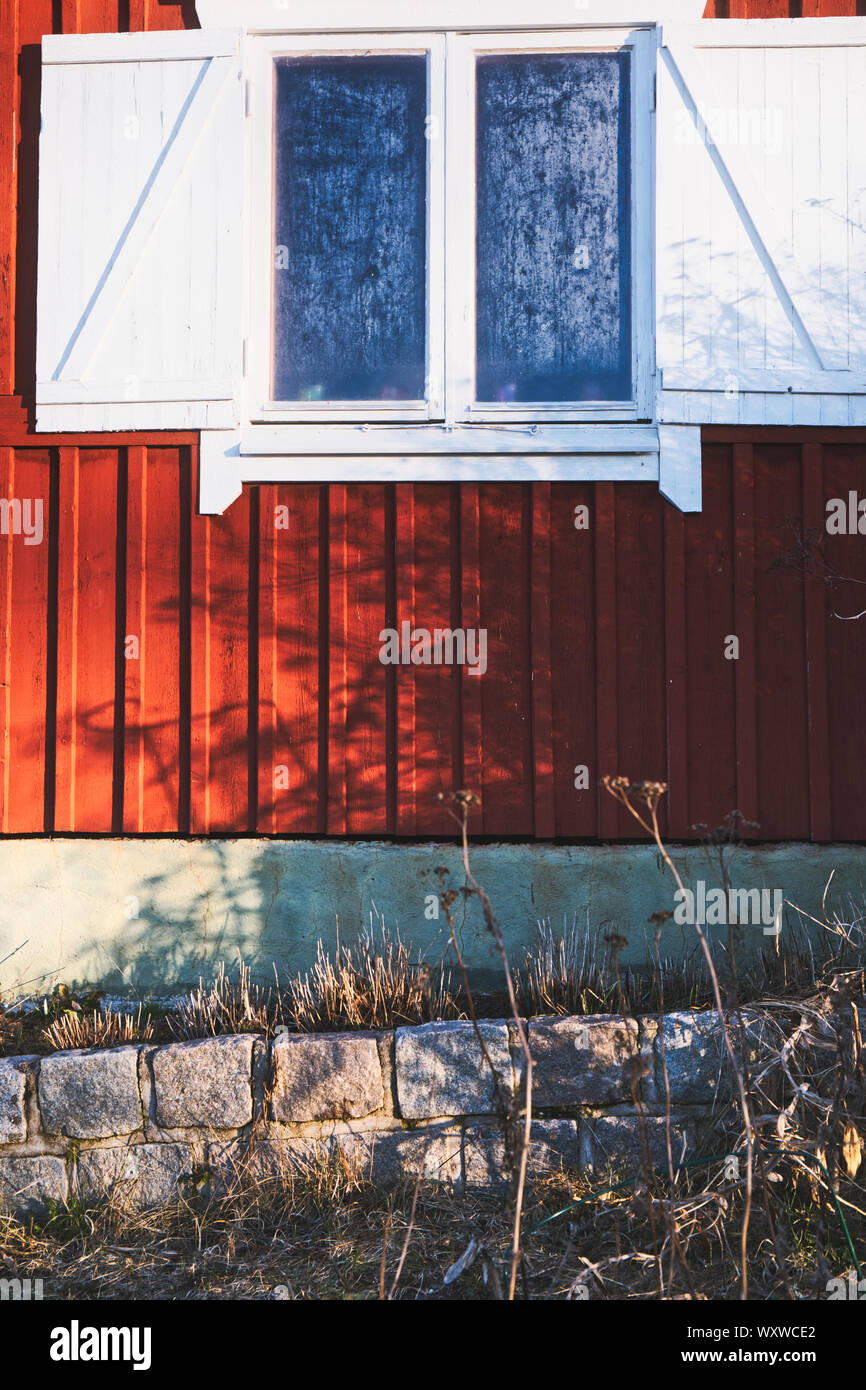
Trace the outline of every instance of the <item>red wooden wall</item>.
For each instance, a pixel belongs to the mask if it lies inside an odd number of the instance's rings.
[[[483,794],[476,834],[587,839],[632,835],[597,781],[607,771],[670,781],[669,832],[687,838],[694,823],[717,824],[734,806],[760,824],[761,839],[866,839],[866,806],[859,782],[866,752],[866,625],[834,617],[866,607],[859,583],[832,589],[772,563],[791,547],[796,524],[821,530],[826,498],[866,489],[866,431],[705,431],[703,513],[684,518],[648,484],[293,486],[250,488],[222,519],[195,515],[197,435],[37,437],[28,428],[34,368],[36,196],[40,37],[47,32],[179,27],[195,22],[191,6],[138,0],[0,0],[0,384],[0,496],[45,499],[45,540],[38,546],[10,536],[0,554],[0,833],[433,835],[451,831],[436,793],[467,785]],[[445,668],[385,668],[378,662],[379,631],[408,617],[421,626],[487,627],[490,665],[484,678]],[[849,3],[716,1],[716,15],[851,14],[866,8]],[[831,541],[829,563],[846,577],[866,581],[858,537]],[[574,530],[575,506],[589,506],[590,531]],[[740,661],[723,658],[728,634],[741,638]],[[577,766],[589,768],[590,790],[574,790]],[[275,529],[275,507],[289,507],[289,529]],[[138,659],[126,659],[128,636],[139,639]]]

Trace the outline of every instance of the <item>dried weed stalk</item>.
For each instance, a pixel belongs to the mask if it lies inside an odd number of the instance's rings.
[[[316,961],[310,970],[289,982],[285,1003],[287,1021],[300,1032],[382,1029],[463,1017],[451,984],[451,977],[441,964],[435,968],[415,954],[412,943],[403,941],[398,930],[392,933],[381,916],[371,914],[369,927],[349,947],[338,943],[333,956],[318,941]]]
[[[56,1017],[43,1032],[43,1039],[58,1050],[96,1048],[105,1048],[150,1040],[154,1035],[153,1021],[143,1013],[143,1005],[139,1005],[136,1013],[122,1013],[109,1008],[88,1013],[69,1010]]]

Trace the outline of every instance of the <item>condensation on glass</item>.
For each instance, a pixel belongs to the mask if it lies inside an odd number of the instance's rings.
[[[533,54],[482,55],[477,61],[477,153],[476,395],[479,402],[558,402],[629,401],[632,397],[630,281],[630,133],[629,60],[628,55],[583,53]]]
[[[275,218],[273,398],[280,401],[422,401],[426,395],[426,165],[427,64],[423,54],[289,58],[276,61]]]

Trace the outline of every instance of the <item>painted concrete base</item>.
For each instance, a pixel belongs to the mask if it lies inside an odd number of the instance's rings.
[[[441,883],[459,890],[465,881],[458,848],[452,845],[263,840],[186,841],[157,839],[9,839],[0,841],[0,987],[6,995],[47,991],[58,981],[124,991],[170,992],[212,975],[219,961],[232,962],[240,952],[260,978],[273,978],[272,962],[285,974],[309,966],[319,937],[332,947],[338,931],[345,942],[368,920],[372,906],[435,961],[448,950],[448,928],[436,905]],[[651,913],[675,910],[674,883],[648,846],[566,847],[541,844],[499,844],[473,850],[473,870],[490,895],[516,959],[534,940],[537,920],[548,916],[559,926],[564,918],[622,933],[630,942],[621,960],[641,964],[652,940]],[[830,872],[835,870],[828,908],[866,900],[866,846],[787,844],[738,851],[732,865],[735,886],[776,891],[816,916]],[[465,955],[478,989],[499,985],[499,973],[475,901],[456,902]],[[687,882],[718,886],[703,848],[677,847],[673,854]],[[668,922],[663,930],[662,952],[673,955],[694,946],[694,929]],[[767,945],[761,925],[744,928],[747,940]]]

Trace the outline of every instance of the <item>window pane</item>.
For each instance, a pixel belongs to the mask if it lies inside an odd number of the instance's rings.
[[[570,402],[631,399],[629,128],[629,59],[619,54],[526,54],[483,56],[477,61],[477,400],[487,402]]]
[[[422,56],[377,56],[277,60],[274,322],[274,398],[280,400],[420,400],[425,396],[426,248],[426,59]]]

